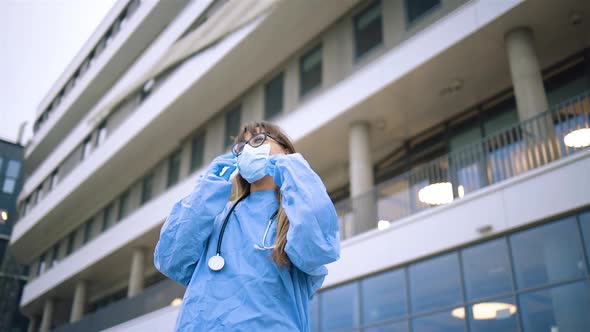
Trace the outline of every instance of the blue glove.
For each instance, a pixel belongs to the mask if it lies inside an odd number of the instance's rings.
[[[237,162],[236,158],[232,153],[228,153],[217,157],[212,161],[205,172],[205,176],[210,176],[219,177],[229,181],[231,174],[236,170],[237,166]]]

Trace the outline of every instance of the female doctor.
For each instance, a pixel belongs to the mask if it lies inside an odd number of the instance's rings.
[[[328,271],[324,265],[340,259],[340,238],[336,211],[323,183],[300,153],[296,153],[292,144],[281,128],[263,120],[243,126],[232,147],[232,153],[220,156],[214,159],[189,195],[176,202],[160,231],[160,237],[154,252],[154,262],[157,269],[170,278],[187,286],[174,331],[309,331],[308,304],[316,290],[320,288]]]

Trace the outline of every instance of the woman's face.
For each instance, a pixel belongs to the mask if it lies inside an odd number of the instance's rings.
[[[273,138],[267,136],[263,144],[270,144],[271,148],[270,149],[269,155],[280,154],[278,153],[286,154],[287,152],[285,148],[274,140]],[[246,132],[244,137],[244,141],[248,141],[252,136],[249,132]],[[261,128],[257,128],[257,133],[262,132]]]

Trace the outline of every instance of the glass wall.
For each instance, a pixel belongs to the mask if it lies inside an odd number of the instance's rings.
[[[399,331],[431,332],[464,331],[490,332],[495,331],[530,331],[565,332],[590,331],[590,275],[589,271],[590,239],[590,210],[582,212],[459,249],[320,291],[313,298],[310,304],[310,316],[312,331]]]

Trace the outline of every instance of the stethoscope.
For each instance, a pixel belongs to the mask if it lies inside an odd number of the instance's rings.
[[[224,231],[230,216],[234,209],[240,201],[248,195],[244,195],[233,205],[229,212],[226,216],[222,225],[217,244],[216,255],[210,257],[208,261],[208,265],[211,270],[218,271],[222,269],[225,265],[225,261],[220,252]],[[278,213],[278,208],[270,218],[263,236],[262,242],[262,246],[257,245],[259,244],[254,244],[254,248],[261,250],[269,250],[274,249],[275,245],[270,246],[266,246],[266,238],[271,225],[275,217]]]

